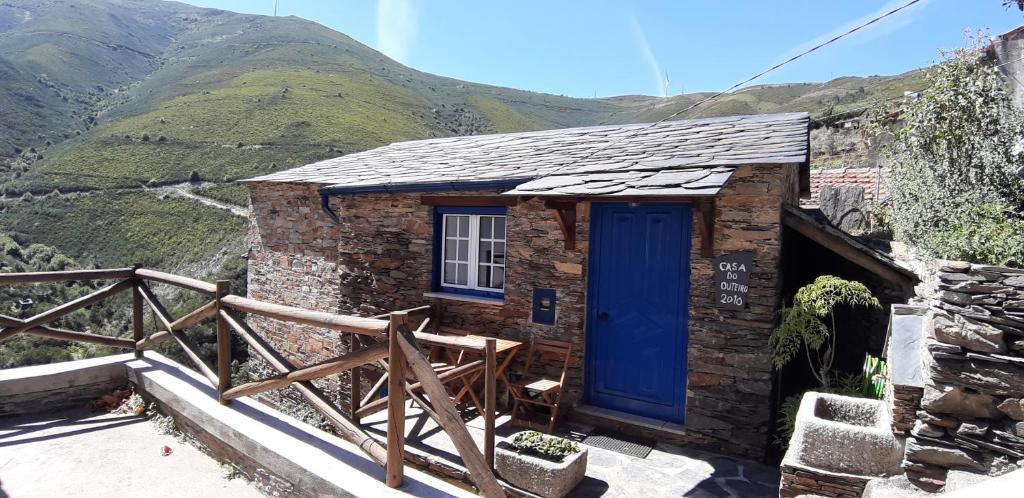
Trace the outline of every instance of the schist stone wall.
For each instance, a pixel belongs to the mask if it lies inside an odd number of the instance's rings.
[[[924,344],[922,368],[924,388],[914,423],[907,440],[904,466],[907,476],[921,488],[933,491],[943,488],[949,469],[994,475],[1024,466],[1024,269],[951,262],[941,266],[938,275],[938,297],[931,302],[931,326]]]
[[[252,298],[323,310],[367,316],[433,303],[442,325],[516,339],[548,338],[572,342],[577,367],[570,369],[564,407],[582,399],[587,263],[590,206],[584,202],[577,208],[576,249],[567,250],[553,213],[537,198],[508,207],[507,235],[508,245],[505,302],[499,305],[424,297],[431,289],[434,208],[420,203],[420,194],[363,194],[331,197],[330,206],[342,217],[340,226],[320,211],[318,185],[277,183],[250,183],[253,213],[250,237],[249,294]],[[761,457],[768,439],[771,404],[771,366],[768,337],[775,322],[780,286],[778,271],[781,252],[781,205],[798,201],[798,165],[741,166],[717,199],[714,253],[745,251],[754,252],[748,310],[726,311],[715,309],[712,260],[700,256],[701,238],[696,208],[692,243],[687,398],[685,434],[674,436],[680,442],[738,455]],[[344,352],[345,340],[330,332],[254,319],[253,327],[299,363],[309,363]],[[533,324],[530,319],[533,288],[554,288],[557,296],[557,318],[554,326]],[[326,386],[347,405],[347,379],[343,375],[336,385]],[[454,192],[449,195],[486,195],[498,192]]]

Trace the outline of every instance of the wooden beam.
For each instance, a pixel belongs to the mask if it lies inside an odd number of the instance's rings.
[[[390,314],[388,350],[388,367],[387,428],[386,432],[387,444],[386,486],[396,488],[402,485],[404,473],[405,433],[405,376],[404,372],[406,363],[403,352],[399,344],[399,327],[407,327],[408,315],[404,311]]]
[[[412,332],[403,326],[398,329],[399,344],[410,367],[421,384],[427,396],[431,401],[438,416],[439,423],[449,436],[456,448],[474,483],[486,497],[506,497],[505,493],[474,441],[442,383],[434,372],[429,361],[420,349]]]
[[[36,315],[26,320],[20,325],[7,327],[0,331],[0,340],[3,340],[26,330],[37,327],[55,320],[67,314],[100,301],[129,288],[133,285],[131,280],[124,280],[91,293]]]
[[[424,315],[431,316],[433,305],[423,305],[421,306],[399,311],[406,312],[409,316],[410,321],[415,319],[416,316]],[[396,312],[389,312],[370,317],[373,319],[377,319],[388,320],[391,314]]]
[[[217,366],[219,402],[227,405],[231,399],[226,397],[227,392],[231,387],[231,365],[232,359],[231,330],[225,321],[218,313],[216,317],[217,331]],[[222,298],[230,293],[231,282],[227,280],[217,280],[216,285],[215,304],[216,310],[220,311]]]
[[[41,326],[23,331],[22,333],[42,337],[73,341],[78,341],[94,343],[116,347],[127,348],[134,348],[134,345],[129,347],[125,341],[132,342],[130,339],[107,336],[84,332],[73,331],[47,326]],[[19,326],[25,323],[24,320],[0,314],[0,325],[7,326]]]
[[[141,342],[145,340],[144,325],[144,317],[143,300],[140,292],[136,286],[132,286],[132,315],[133,339],[136,344],[134,354],[135,358],[142,358],[144,348]]]
[[[226,390],[222,396],[225,400],[230,400],[245,396],[252,396],[260,393],[285,387],[295,382],[313,380],[351,369],[356,366],[375,361],[388,356],[388,348],[386,343],[379,343],[364,349],[359,350],[306,367],[294,370],[265,379],[247,383]]]
[[[494,471],[495,436],[496,398],[496,371],[497,367],[496,350],[496,338],[488,337],[485,343],[485,369],[484,395],[485,399],[484,408],[484,425],[485,429],[484,444],[485,460],[489,468]]]
[[[358,422],[358,418],[356,412],[360,405],[361,395],[362,366],[360,365],[351,369],[350,374],[350,398],[349,417]],[[353,351],[362,345],[358,341],[359,334],[348,334],[348,350]]]
[[[421,204],[435,206],[468,206],[472,207],[501,206],[513,206],[517,204],[519,199],[514,196],[494,195],[460,196],[456,195],[447,196],[431,195],[421,195],[420,200]]]
[[[550,200],[545,202],[545,207],[554,211],[555,217],[564,238],[564,248],[570,250],[575,249],[576,225],[576,201],[556,201]]]
[[[187,277],[146,269],[136,269],[135,275],[146,280],[150,280],[175,286],[212,295],[216,295],[217,289],[215,284]]]
[[[382,467],[386,465],[386,450],[377,440],[370,436],[360,427],[349,419],[328,399],[326,395],[309,381],[299,381],[292,385],[314,409],[320,412],[337,429],[339,436],[360,448],[372,460]],[[228,324],[254,351],[280,373],[289,373],[295,369],[291,363],[275,350],[261,337],[249,328],[245,322],[237,319],[226,310],[220,310],[219,314]]]
[[[184,330],[209,317],[214,316],[217,312],[215,300],[208,303],[171,323],[173,330]],[[152,334],[147,338],[143,339],[137,343],[139,349],[148,349],[160,343],[173,339],[171,333],[166,330],[162,330]]]
[[[477,360],[472,362],[461,365],[453,369],[437,375],[437,378],[444,382],[459,377],[471,374],[479,371],[484,364],[484,360]],[[370,402],[361,407],[357,412],[358,417],[365,417],[378,411],[386,407],[388,401],[387,398],[381,398]],[[417,392],[423,388],[422,382],[415,382],[409,386],[410,391]]]
[[[459,336],[444,336],[422,332],[414,332],[414,336],[418,342],[428,346],[457,349],[482,353],[485,347],[476,340]]]
[[[140,282],[137,286],[143,297],[166,329],[177,342],[187,356],[201,373],[210,381],[213,386],[217,386],[218,382],[217,374],[213,370],[198,353],[199,349],[197,345],[183,333],[175,329],[169,313],[145,282]]]
[[[808,214],[799,211],[799,208],[786,206],[783,210],[782,217],[783,224],[811,240],[841,256],[845,259],[897,285],[906,292],[912,292],[913,288],[917,281],[917,277],[909,270],[894,267],[895,263],[888,262],[876,251],[852,238],[834,227],[821,225]]]
[[[701,236],[701,256],[705,258],[709,258],[713,257],[715,217],[715,203],[714,198],[703,198],[698,203],[699,215],[699,221]]]
[[[119,268],[117,269],[79,270],[46,272],[30,272],[0,273],[0,285],[32,283],[55,282],[84,281],[132,278],[134,268]]]
[[[345,332],[376,336],[384,336],[388,328],[388,321],[314,311],[294,307],[268,303],[232,295],[221,298],[222,305],[235,310],[280,320]]]
[[[23,333],[40,337],[63,340],[91,343],[127,349],[135,349],[135,342],[131,339],[106,336],[90,333],[72,331],[44,326],[27,329]]]

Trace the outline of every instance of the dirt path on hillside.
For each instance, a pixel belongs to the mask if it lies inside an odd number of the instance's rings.
[[[249,208],[224,202],[199,195],[193,192],[194,188],[208,186],[214,184],[193,184],[188,182],[184,183],[154,188],[144,188],[145,190],[165,193],[176,196],[192,199],[211,207],[227,210],[240,217],[249,217]]]
[[[102,194],[143,192],[153,194],[159,199],[165,195],[191,199],[207,206],[228,211],[237,216],[248,218],[250,213],[249,208],[229,203],[200,195],[194,192],[196,189],[219,185],[211,182],[194,183],[190,182],[182,182],[182,183],[153,187],[142,186],[130,188],[101,189],[73,192],[61,193],[60,197],[67,197]],[[0,203],[16,203],[21,201],[22,197],[1,197]]]

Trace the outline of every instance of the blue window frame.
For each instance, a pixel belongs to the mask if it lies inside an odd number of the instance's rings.
[[[435,291],[474,296],[502,298],[504,294],[506,251],[507,246],[506,233],[506,208],[502,207],[435,207],[434,236],[433,287]]]

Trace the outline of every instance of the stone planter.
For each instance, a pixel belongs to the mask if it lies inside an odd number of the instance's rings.
[[[904,449],[900,441],[893,435],[887,406],[883,401],[812,392],[808,392],[803,397],[796,419],[796,425],[786,456],[790,462],[829,471],[865,476],[888,476],[902,473],[901,465]]]
[[[545,498],[560,498],[566,495],[582,481],[586,470],[588,449],[581,445],[580,452],[568,456],[560,462],[554,462],[531,455],[518,453],[508,442],[501,442],[496,445],[495,460],[496,471],[504,480],[517,487]]]

